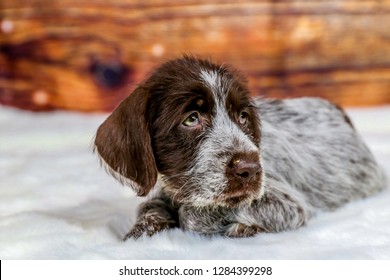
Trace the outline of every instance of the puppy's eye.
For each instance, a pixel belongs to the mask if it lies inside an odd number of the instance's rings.
[[[200,124],[200,121],[198,112],[195,112],[191,114],[183,121],[183,125],[190,127],[192,127],[196,126]]]
[[[249,118],[249,114],[247,112],[243,111],[240,113],[239,120],[238,120],[240,125],[246,125],[247,123]]]

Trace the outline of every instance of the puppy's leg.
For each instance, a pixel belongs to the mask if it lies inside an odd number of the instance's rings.
[[[246,223],[238,221],[236,217],[236,210],[228,207],[217,206],[199,207],[193,207],[185,205],[187,206],[181,206],[179,210],[179,219],[180,227],[184,229],[184,230],[196,232],[207,235],[223,235],[229,237],[247,237],[252,236],[263,230],[257,223]]]
[[[265,230],[256,224],[249,225],[242,223],[236,222],[238,223],[232,223],[227,229],[224,234],[225,236],[234,238],[251,237],[255,235],[260,232],[266,232],[266,230]]]
[[[179,211],[179,216],[180,226],[185,229],[206,234],[218,234],[230,237],[249,237],[254,235],[259,232],[276,232],[295,229],[304,225],[312,214],[311,207],[305,203],[305,199],[298,191],[278,182],[268,182],[264,195],[260,198],[236,208],[222,207],[205,207],[201,208],[181,207]]]
[[[154,198],[143,203],[140,207],[138,211],[138,217],[136,222],[132,229],[126,235],[123,239],[123,242],[130,238],[137,239],[143,235],[151,236],[160,231],[175,227],[177,226],[177,222],[173,214],[173,209],[169,206],[167,202],[159,198]]]
[[[313,208],[306,203],[306,198],[299,192],[287,184],[272,180],[268,180],[265,192],[263,196],[260,199],[254,200],[248,205],[240,208],[235,211],[233,218],[236,222],[244,225],[250,229],[256,227],[258,231],[271,232],[277,232],[296,229],[306,224],[306,223],[313,213]],[[237,231],[230,231],[229,236],[236,237],[241,237],[243,229]],[[253,229],[248,231],[250,232],[254,230]]]
[[[197,232],[203,234],[209,235],[220,234],[224,234],[229,226],[230,222],[229,215],[231,215],[231,209],[225,207],[219,206],[212,206],[212,205],[201,207],[194,207],[190,205],[182,205],[179,209],[178,215],[180,228],[189,231]]]

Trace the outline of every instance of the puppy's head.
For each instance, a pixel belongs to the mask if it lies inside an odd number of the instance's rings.
[[[95,141],[96,150],[107,165],[113,176],[123,183],[132,186],[139,196],[146,195],[155,184],[159,173],[164,181],[164,191],[176,202],[203,206],[212,204],[227,205],[236,205],[259,194],[262,181],[262,172],[259,149],[260,141],[260,127],[254,107],[249,97],[245,82],[238,73],[224,66],[216,65],[209,61],[186,56],[180,59],[169,61],[161,66],[141,85],[128,97],[124,100],[98,129]]]

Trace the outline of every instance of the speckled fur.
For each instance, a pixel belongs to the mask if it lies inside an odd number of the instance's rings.
[[[278,100],[258,98],[254,100],[249,100],[245,82],[238,73],[228,67],[191,57],[185,57],[164,64],[139,88],[146,93],[134,94],[136,100],[143,100],[141,104],[152,104],[136,111],[147,115],[142,119],[132,123],[145,124],[143,132],[129,136],[129,130],[138,129],[134,126],[125,128],[120,126],[129,122],[118,120],[139,117],[130,115],[132,103],[130,96],[99,129],[95,142],[97,151],[110,170],[117,173],[116,177],[122,177],[121,182],[134,181],[137,188],[130,184],[140,194],[144,195],[151,189],[158,173],[160,177],[161,188],[140,207],[136,223],[124,239],[137,238],[145,234],[150,236],[159,231],[174,227],[210,235],[216,234],[232,237],[248,237],[260,232],[276,232],[295,229],[305,225],[318,210],[334,210],[350,201],[366,197],[381,190],[386,184],[386,177],[341,107],[319,98],[305,98]],[[163,103],[176,104],[174,98],[191,99],[194,84],[197,90],[201,87],[204,95],[202,100],[208,100],[208,106],[202,116],[204,123],[199,131],[188,131],[180,127],[183,117],[187,111],[181,108],[183,115],[173,116],[174,109]],[[234,178],[226,171],[231,160],[238,154],[249,154],[261,163],[261,177],[241,191],[243,196],[228,203],[229,193],[241,193]],[[129,168],[125,163],[134,160],[130,155],[139,153],[138,160],[142,157],[143,148],[149,155],[143,164],[148,166],[144,169]],[[128,145],[139,135],[150,141],[134,152],[120,153],[121,150],[131,150]],[[249,123],[242,127],[236,117],[243,110],[249,113]],[[123,141],[116,141],[114,137],[124,129],[126,136],[118,135]],[[115,142],[119,144],[112,148],[109,143]]]
[[[180,225],[189,230],[205,233],[215,233],[236,236],[230,233],[230,225],[242,224],[249,227],[256,226],[267,232],[276,232],[295,229],[305,225],[310,218],[319,210],[333,210],[350,201],[366,197],[381,190],[386,185],[384,172],[377,164],[374,158],[353,127],[344,120],[345,113],[332,104],[324,100],[316,98],[302,98],[298,99],[277,100],[257,99],[255,103],[262,122],[262,139],[261,152],[266,179],[264,183],[265,192],[261,197],[235,209],[210,207],[199,210],[191,207],[180,209]]]

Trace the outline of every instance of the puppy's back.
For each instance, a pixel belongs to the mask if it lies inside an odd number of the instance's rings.
[[[312,206],[323,209],[334,209],[349,201],[359,198],[365,197],[382,189],[386,186],[386,176],[380,167],[343,110],[337,106],[325,100],[317,98],[298,98],[296,99],[275,100],[259,99],[255,101],[261,122],[262,130],[261,154],[265,172],[267,177],[286,183],[302,192]]]

